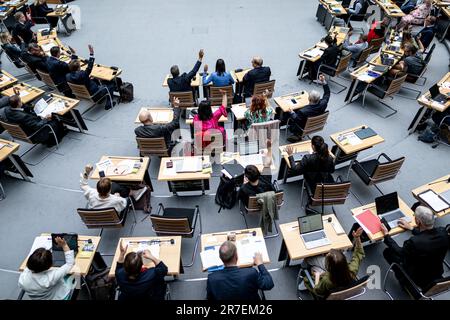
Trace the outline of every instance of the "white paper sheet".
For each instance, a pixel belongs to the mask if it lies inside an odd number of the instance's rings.
[[[137,249],[136,248],[135,252],[142,252],[146,250],[149,250],[154,257],[158,259],[159,259],[160,253],[160,244],[158,243],[149,244],[146,242],[141,242],[140,244],[139,242]]]
[[[257,236],[251,236],[240,240],[236,242],[237,251],[238,255],[238,260],[240,264],[253,264],[254,257],[257,252],[261,253],[264,259],[267,259],[268,257],[267,249],[263,237]]]
[[[26,90],[22,90],[21,92],[20,90],[19,97],[21,98],[26,96],[30,94],[30,92]]]
[[[322,56],[323,52],[320,48],[315,47],[315,48],[312,49],[304,52],[303,55],[308,56],[312,58],[314,58],[318,56]]]
[[[30,251],[28,255],[28,258],[36,249],[40,248],[44,248],[48,250],[49,250],[52,248],[52,244],[51,237],[49,236],[37,236],[34,241]]]
[[[215,246],[214,249],[210,249],[200,252],[201,259],[203,268],[206,269],[213,267],[216,267],[224,265],[219,256],[219,250],[220,246]]]
[[[429,205],[433,210],[433,211],[438,212],[445,210],[449,208],[449,204],[448,204],[442,199],[434,192],[434,191],[430,190],[419,195],[419,197]]]
[[[106,171],[107,168],[112,165],[112,161],[109,159],[107,159],[101,162],[97,163],[96,162],[96,166],[99,171]]]
[[[258,165],[263,165],[263,158],[261,154],[254,154],[250,155],[242,155],[240,156],[238,161],[244,168],[248,165],[253,165],[257,166]]]
[[[247,109],[245,105],[244,106],[240,105],[233,105],[231,109],[236,118],[240,119],[245,118],[245,113]]]
[[[362,143],[362,140],[355,135],[354,132],[348,132],[350,133],[346,133],[339,136],[338,139],[343,145],[348,145],[348,144],[353,146]]]

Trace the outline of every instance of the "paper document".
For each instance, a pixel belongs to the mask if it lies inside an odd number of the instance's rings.
[[[11,79],[11,78],[5,75],[2,75],[1,79],[0,77],[0,84],[2,84],[10,81]]]
[[[338,141],[343,145],[351,145],[353,146],[362,143],[362,140],[356,136],[354,132],[350,132],[348,133],[342,134],[338,137]]]
[[[268,256],[267,249],[265,243],[264,238],[259,236],[251,236],[240,240],[236,242],[236,246],[238,255],[238,259],[240,264],[253,264],[255,253],[260,252],[265,260]]]
[[[441,86],[441,87],[446,89],[450,89],[450,82],[443,82]]]
[[[170,122],[172,117],[171,118],[172,114],[171,112],[159,111],[151,111],[150,109],[150,113],[154,122],[159,123],[166,123]]]
[[[145,241],[147,242],[140,242],[138,246],[134,251],[137,252],[142,252],[146,250],[149,250],[154,257],[158,259],[159,259],[160,253],[160,244],[158,243],[153,243],[149,242]]]
[[[49,104],[46,103],[44,99],[40,99],[35,105],[34,110],[37,115],[42,118],[44,118],[53,113],[57,113],[64,110],[65,108],[65,104],[63,100],[58,99],[54,101]]]
[[[37,236],[34,241],[31,249],[28,255],[28,258],[36,249],[40,248],[44,248],[48,250],[50,250],[52,247],[52,241],[50,236]]]
[[[56,43],[55,43],[52,41],[46,44],[41,45],[42,50],[45,52],[49,52],[53,46],[54,47],[57,46]]]
[[[253,165],[257,166],[259,165],[263,165],[263,156],[260,154],[253,154],[249,155],[242,155],[240,156],[238,161],[244,168],[248,165]]]
[[[448,203],[443,200],[445,199],[442,198],[432,190],[429,190],[421,194],[419,194],[419,198],[425,202],[431,207],[433,211],[438,212],[448,209],[450,207]]]
[[[197,172],[202,171],[202,161],[200,157],[186,157],[184,158],[179,160],[175,160],[174,162],[174,166],[176,169],[176,173]]]
[[[322,56],[323,52],[321,49],[316,47],[317,48],[314,48],[304,52],[303,55],[309,57],[314,58],[320,56]]]
[[[19,97],[21,98],[26,96],[30,94],[30,92],[26,90],[21,90],[23,91],[20,91]]]
[[[135,160],[131,160],[127,159],[119,162],[115,165],[114,164],[107,167],[107,168],[105,172],[106,176],[112,176],[127,175],[131,173],[132,173],[134,166]]]
[[[244,105],[239,104],[237,105],[233,105],[232,108],[231,107],[233,113],[237,119],[244,119],[245,117],[245,113],[247,109],[247,108],[244,103]]]
[[[200,253],[203,268],[206,269],[210,269],[208,268],[222,266],[223,264],[219,256],[219,250],[220,246],[214,246],[214,248],[208,249],[201,252]]]
[[[360,75],[356,78],[360,81],[365,82],[369,82],[373,80],[373,79],[374,78],[369,75],[365,73]]]
[[[101,162],[97,163],[96,162],[96,166],[99,171],[106,171],[107,168],[112,165],[112,161],[109,159],[107,159]]]

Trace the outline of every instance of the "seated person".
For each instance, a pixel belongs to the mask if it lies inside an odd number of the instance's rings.
[[[19,46],[16,44],[13,38],[9,32],[2,32],[0,35],[0,40],[2,43],[1,47],[5,50],[6,54],[14,61],[18,61],[18,60],[21,56],[22,53],[25,49],[26,45],[24,42]],[[23,66],[21,62],[19,63]]]
[[[96,190],[88,185],[88,181],[89,177],[93,171],[92,165],[86,165],[84,172],[80,176],[80,186],[88,202],[87,207],[89,209],[95,209],[114,208],[119,215],[121,215],[127,207],[128,201],[128,197],[131,196],[138,202],[140,198],[147,190],[147,186],[137,190],[131,190],[125,186],[111,181],[109,178],[105,177],[100,178],[96,186]]]
[[[362,261],[365,256],[364,250],[360,238],[364,230],[360,227],[352,233],[354,239],[352,259],[349,263],[341,250],[331,249],[328,254],[305,259],[306,268],[311,269],[314,282],[313,286],[307,277],[303,279],[304,282],[299,284],[299,289],[301,290],[308,289],[317,299],[326,299],[334,289],[350,287],[357,279],[358,271]]]
[[[384,251],[383,255],[389,264],[396,263],[400,264],[416,285],[422,288],[443,277],[443,262],[449,247],[449,236],[444,227],[434,227],[435,220],[435,216],[429,208],[422,206],[418,206],[415,211],[414,217],[417,227],[413,228],[408,222],[403,219],[399,220],[399,226],[404,229],[412,231],[412,237],[404,242],[402,248],[393,240],[385,226],[382,223],[382,231],[384,235],[384,242],[387,247]],[[405,279],[398,273],[397,277],[401,284],[405,284]]]
[[[425,66],[425,62],[423,59],[423,46],[420,51],[418,48],[410,44],[406,44],[404,51],[404,55],[405,55],[404,59],[391,68],[388,74],[392,77],[395,77],[396,74],[400,72],[404,73],[405,72],[411,75],[415,76],[419,76],[423,70]],[[418,45],[421,45],[420,40]]]
[[[424,0],[424,2],[416,7],[416,8],[407,15],[406,15],[402,17],[400,22],[396,25],[396,30],[400,30],[407,26],[412,25],[410,24],[417,25],[423,25],[426,18],[430,15],[432,7],[432,0]]]
[[[47,0],[35,0],[34,3],[34,12],[33,16],[37,18],[46,18],[49,23],[51,28],[56,28],[59,20],[58,17],[52,17],[46,16],[50,13],[54,11],[52,8],[48,7],[47,2]]]
[[[170,92],[183,92],[192,90],[191,84],[191,80],[195,77],[201,65],[204,54],[203,49],[201,49],[198,54],[198,60],[194,66],[194,68],[188,73],[184,73],[180,75],[179,67],[176,65],[172,66],[170,70],[172,77],[167,80]]]
[[[317,61],[312,63],[308,61],[307,65],[308,67],[308,75],[309,79],[318,84],[317,75],[320,65],[325,65],[335,67],[341,52],[340,48],[336,44],[336,40],[332,36],[328,35],[323,40],[327,46],[322,55]]]
[[[416,37],[416,41],[420,41],[425,49],[427,49],[431,43],[435,35],[436,31],[436,17],[430,15],[425,19],[424,26],[417,34]]]
[[[271,120],[273,115],[273,110],[268,101],[267,96],[269,91],[265,91],[263,95],[254,95],[251,99],[251,103],[249,108],[245,112],[244,117],[245,115],[247,130],[254,123],[260,123],[267,122]]]
[[[27,12],[27,15],[20,11],[19,11],[14,14],[15,21],[16,19],[16,24],[14,25],[12,34],[16,41],[20,45],[23,41],[27,45],[32,42],[36,42],[36,35],[31,29],[33,22],[31,21],[31,17]]]
[[[345,21],[346,25],[347,24],[351,15],[354,15],[365,14],[369,5],[367,0],[355,0],[351,6],[349,6],[346,10],[347,12],[348,13],[340,17]],[[351,25],[349,25],[351,30],[352,29]]]
[[[245,167],[244,176],[244,183],[239,189],[238,198],[243,204],[248,205],[249,198],[257,195],[258,194],[270,191],[276,191],[273,185],[270,180],[265,178],[266,177],[261,177],[261,174],[257,167],[253,165],[249,165]]]
[[[20,275],[18,283],[20,288],[24,290],[31,299],[36,300],[67,300],[71,298],[70,295],[75,286],[75,279],[68,276],[75,263],[74,251],[70,249],[65,240],[57,236],[54,241],[63,249],[65,257],[65,264],[57,268],[52,268],[53,260],[51,251],[44,248],[38,248],[28,258],[25,270]]]
[[[150,111],[146,110],[142,111],[139,115],[139,121],[143,124],[135,129],[136,137],[145,138],[155,138],[164,137],[167,146],[169,150],[175,145],[172,142],[172,134],[175,130],[179,128],[179,121],[181,110],[179,107],[179,99],[175,98],[173,102],[173,119],[170,123],[164,124],[154,124]]]
[[[238,256],[236,246],[232,241],[226,241],[220,246],[219,255],[224,264],[225,268],[208,274],[207,285],[207,300],[251,300],[255,301],[260,300],[257,290],[271,290],[274,286],[272,278],[270,274],[265,267],[263,263],[263,259],[261,253],[256,253],[254,259],[254,264],[259,269],[251,268],[241,268],[237,267]]]
[[[344,40],[343,49],[351,53],[352,54],[352,58],[351,58],[353,66],[355,66],[357,61],[364,50],[368,48],[367,35],[363,34],[361,34],[358,41],[352,44],[348,41],[353,32],[349,32],[348,38],[346,38],[345,42]]]
[[[204,65],[203,81],[203,85],[206,85],[212,82],[213,86],[219,87],[222,86],[226,86],[234,84],[235,82],[233,78],[230,73],[226,71],[225,63],[223,59],[218,59],[216,63],[216,67],[214,72],[208,76],[207,73],[208,69],[208,65]]]
[[[19,125],[28,136],[33,135],[31,139],[33,143],[42,143],[49,147],[56,145],[56,142],[54,136],[49,127],[43,128],[48,125],[52,128],[59,143],[67,132],[67,130],[58,119],[53,119],[51,114],[47,118],[43,119],[36,115],[29,106],[24,106],[19,95],[19,90],[15,87],[15,95],[11,96],[9,100],[9,106],[4,107],[4,117],[6,122],[13,124]]]
[[[221,132],[225,146],[226,136],[225,131],[223,127],[219,125],[219,120],[222,116],[227,117],[227,112],[226,108],[227,104],[227,94],[225,90],[221,90],[222,95],[222,104],[220,108],[213,113],[212,110],[210,101],[206,100],[201,101],[198,108],[198,113],[194,116],[193,121],[195,140],[197,144],[198,140],[196,139],[201,139],[202,149],[211,143],[203,139],[205,132],[209,131],[210,132],[214,131]]]
[[[95,80],[91,79],[90,75],[93,69],[95,60],[94,55],[94,51],[93,47],[89,45],[90,58],[89,59],[87,68],[85,70],[81,70],[80,60],[70,60],[69,67],[70,72],[66,76],[66,81],[70,83],[81,85],[85,85],[91,95],[97,100],[104,96],[108,93],[112,96],[110,101],[109,97],[105,97],[106,99],[105,110],[110,110],[117,102],[111,101],[114,92],[118,90],[117,86],[113,81],[100,84]]]
[[[405,29],[403,32],[401,47],[403,49],[405,48],[407,44],[409,44],[416,47],[417,48],[419,48],[419,45],[415,38],[412,35],[410,30],[409,29]]]
[[[318,183],[333,183],[334,179],[332,175],[335,169],[334,158],[330,155],[327,144],[326,144],[321,136],[314,136],[311,140],[311,144],[313,152],[314,153],[303,156],[301,160],[297,163],[295,163],[293,155],[294,151],[292,146],[287,146],[286,151],[289,157],[290,169],[298,174],[303,174],[306,183],[313,194]]]
[[[39,46],[35,43],[30,43],[28,46],[28,50],[23,52],[22,53],[21,58],[30,68],[36,75],[39,79],[39,75],[37,75],[37,71],[35,70],[39,70],[44,72],[48,72],[47,61],[47,57],[43,51],[40,46]]]
[[[247,72],[243,78],[244,92],[244,98],[251,97],[253,94],[254,87],[256,83],[266,82],[270,80],[271,72],[270,67],[263,66],[263,59],[257,56],[252,59],[252,65],[253,69]]]
[[[120,254],[117,263],[115,275],[117,283],[120,288],[120,294],[118,299],[122,301],[130,300],[164,300],[166,291],[166,285],[164,278],[168,272],[167,266],[160,260],[153,256],[149,250],[141,252],[130,252],[126,254],[128,246],[121,239],[120,246]],[[155,265],[151,267],[144,266],[144,259],[149,260]]]
[[[405,14],[409,14],[411,11],[415,9],[417,5],[423,2],[423,0],[407,0],[400,4],[400,8]]]
[[[66,75],[70,73],[69,64],[59,59],[61,55],[61,49],[57,46],[55,46],[50,49],[51,56],[47,58],[47,68],[50,75],[52,79],[57,86],[58,90],[68,97],[75,98],[70,88],[67,83]],[[75,54],[75,52],[71,47],[70,49],[72,53],[71,59],[74,60],[78,58]]]
[[[286,122],[287,118],[291,118],[293,121],[289,127],[293,135],[286,139],[290,142],[296,142],[301,141],[302,131],[305,126],[308,117],[318,116],[322,114],[326,111],[330,97],[330,89],[325,79],[325,77],[323,74],[319,76],[319,82],[323,85],[324,93],[322,98],[320,97],[320,93],[314,90],[309,93],[309,104],[306,106],[295,111],[291,110],[286,116]]]
[[[370,46],[371,41],[374,39],[384,38],[386,34],[386,31],[390,23],[390,19],[388,17],[384,17],[382,21],[374,21],[368,33],[367,40]]]

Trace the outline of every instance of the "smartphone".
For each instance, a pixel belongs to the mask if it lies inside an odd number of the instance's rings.
[[[384,225],[389,232],[391,230],[391,228],[385,218],[381,218],[381,220],[380,220],[383,225]]]
[[[297,101],[295,99],[291,99],[291,101],[293,104],[297,104]]]
[[[105,173],[102,169],[100,172],[99,170],[99,176],[101,177],[105,177]]]
[[[172,161],[168,161],[166,164],[167,169],[168,168],[172,168],[173,166],[173,162]]]

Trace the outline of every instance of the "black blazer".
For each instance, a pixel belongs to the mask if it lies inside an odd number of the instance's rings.
[[[32,25],[32,21],[26,21],[25,24],[24,24],[17,22],[14,27],[13,31],[13,35],[15,36],[20,36],[26,44],[28,44],[33,41],[34,33],[31,29]],[[21,41],[15,37],[18,42],[18,44],[22,43],[18,41]]]
[[[164,137],[167,147],[169,147],[171,143],[172,139],[172,135],[173,131],[179,128],[179,120],[181,112],[181,108],[174,108],[173,120],[169,123],[165,124],[157,124],[143,125],[136,128],[135,131],[136,136],[140,138],[155,138]]]
[[[167,82],[170,90],[170,92],[180,92],[191,91],[192,89],[191,85],[191,81],[197,73],[200,67],[202,62],[201,61],[197,61],[193,69],[188,73],[184,73],[179,76],[175,78],[169,78]]]
[[[322,114],[326,111],[330,97],[330,89],[328,84],[323,85],[324,93],[322,99],[316,104],[310,104],[302,108],[295,112],[290,115],[291,117],[299,127],[303,129],[305,126],[307,118],[310,117],[317,116]]]
[[[48,121],[39,117],[33,113],[27,112],[23,109],[14,109],[9,106],[4,108],[4,114],[6,122],[19,125],[28,136],[34,133],[48,123]],[[48,137],[48,130],[41,130],[43,131],[32,138],[32,142],[44,142]]]
[[[259,180],[258,186],[254,186],[249,183],[244,184],[239,188],[238,197],[245,205],[248,205],[249,197],[254,196],[258,194],[270,191],[275,191],[273,184],[268,181],[263,177],[261,176]]]
[[[96,81],[90,78],[90,73],[92,72],[94,64],[95,58],[92,56],[90,56],[87,67],[84,71],[82,70],[71,72],[66,74],[66,78],[67,82],[68,82],[80,85],[84,85],[87,87],[90,94],[93,95],[99,90],[99,86]]]
[[[46,72],[48,72],[47,61],[47,57],[37,56],[35,56],[26,51],[25,51],[23,52],[22,53],[21,58],[36,74],[36,70],[40,70]]]
[[[247,74],[243,77],[244,91],[244,97],[248,97],[252,96],[254,88],[255,83],[266,82],[270,80],[271,72],[270,67],[258,67],[253,69],[246,73]]]
[[[331,174],[335,171],[334,159],[329,155],[326,161],[321,161],[317,153],[312,154],[303,156],[301,160],[296,164],[292,156],[290,156],[289,159],[292,170],[299,174],[303,174],[305,179],[314,194],[315,187],[317,183],[330,183],[335,182]]]
[[[53,80],[57,85],[66,83],[66,75],[71,72],[70,71],[68,65],[68,63],[62,61],[52,56],[50,56],[47,60],[47,65],[48,71]],[[73,55],[72,55],[71,59],[77,59],[77,56]]]
[[[45,2],[44,4],[35,5],[34,10],[35,17],[47,17],[47,14],[54,11],[54,10],[49,7],[48,6]]]
[[[273,288],[274,284],[271,276],[264,265],[259,265],[257,270],[254,268],[249,268],[227,267],[221,270],[210,273],[207,280],[207,300],[260,300],[258,293],[258,289],[265,290],[269,290]]]
[[[442,278],[443,272],[443,261],[449,248],[449,235],[443,227],[433,228],[433,229],[420,232],[417,228],[412,231],[412,237],[404,242],[403,247],[400,247],[388,234],[384,239],[384,243],[399,256],[401,260],[401,264],[407,273],[419,287],[424,287],[428,285],[433,281]]]
[[[324,50],[324,52],[320,59],[320,63],[323,64],[334,67],[336,66],[336,63],[340,54],[340,49],[337,45],[332,45]]]

